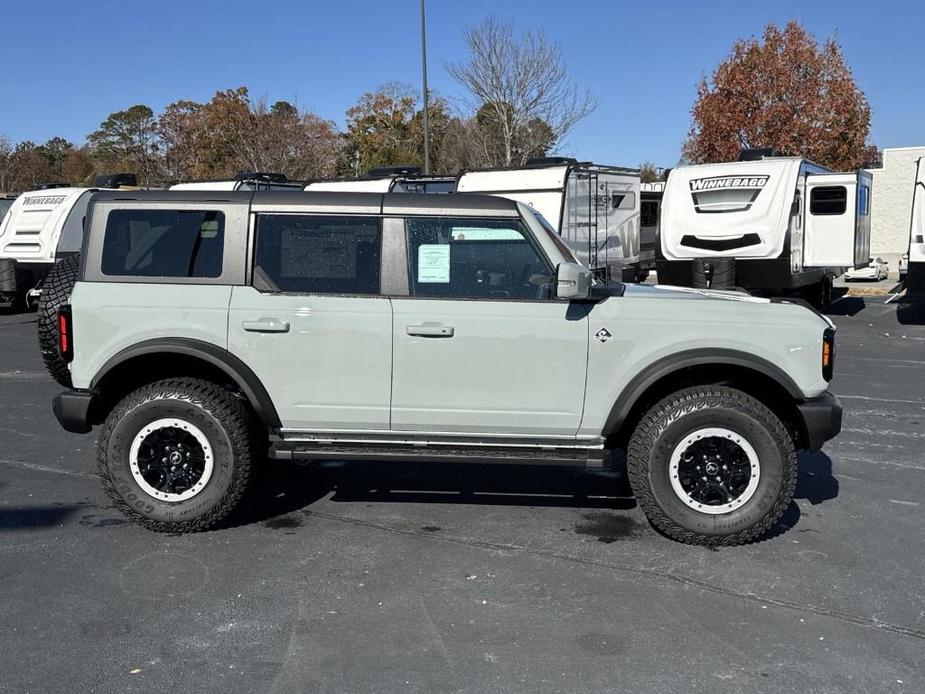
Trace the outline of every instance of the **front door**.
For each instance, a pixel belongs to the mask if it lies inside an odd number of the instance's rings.
[[[491,219],[424,217],[405,220],[411,297],[393,299],[393,357],[392,430],[516,436],[575,436],[581,421],[588,349],[587,313],[584,307],[550,298],[554,269],[517,218]]]
[[[392,313],[389,299],[380,296],[381,221],[375,217],[292,214],[260,214],[256,215],[253,286],[234,287],[230,305],[228,335],[229,350],[245,362],[261,380],[275,404],[285,431],[388,430],[389,424]]]
[[[864,228],[869,229],[869,183],[859,188],[857,174],[825,174],[809,174],[806,178],[806,221],[803,240],[804,246],[804,256],[803,263],[805,267],[851,267],[868,264],[869,242],[864,249]],[[860,248],[863,252],[860,261],[856,257]]]

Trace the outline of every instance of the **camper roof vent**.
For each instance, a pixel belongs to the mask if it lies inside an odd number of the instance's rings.
[[[749,161],[758,161],[766,157],[774,157],[785,156],[781,151],[774,148],[748,148],[740,150],[738,161],[742,162]]]
[[[137,180],[136,175],[131,173],[118,173],[114,174],[104,174],[96,176],[93,183],[93,187],[98,188],[118,188],[122,186],[137,187]]]
[[[285,183],[289,181],[288,177],[284,173],[270,172],[246,172],[242,171],[237,173],[233,179],[237,181],[257,181],[277,183]]]
[[[577,159],[571,157],[557,156],[553,156],[549,157],[537,157],[527,159],[525,165],[528,167],[544,167],[551,166],[575,164],[577,163]]]
[[[374,178],[380,178],[399,175],[412,176],[419,175],[423,172],[419,166],[398,165],[396,166],[384,166],[371,168],[367,173],[367,177]]]

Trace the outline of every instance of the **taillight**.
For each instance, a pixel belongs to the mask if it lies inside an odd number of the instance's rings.
[[[833,378],[835,351],[835,329],[828,328],[823,332],[822,351],[822,372],[823,378],[828,382]]]
[[[63,305],[58,309],[57,322],[58,344],[58,350],[61,357],[65,362],[70,362],[73,357],[73,343],[71,307],[68,305]]]

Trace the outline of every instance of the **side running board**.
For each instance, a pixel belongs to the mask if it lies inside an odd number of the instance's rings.
[[[450,437],[436,439],[396,436],[333,436],[329,434],[285,434],[270,436],[270,458],[283,460],[304,459],[374,460],[378,459],[432,461],[541,464],[604,468],[607,453],[602,439],[578,442],[559,439],[533,439],[521,440],[504,438],[492,439],[488,438]]]

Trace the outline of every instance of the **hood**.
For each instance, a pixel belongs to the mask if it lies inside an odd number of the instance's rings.
[[[743,291],[734,290],[703,289],[666,285],[656,285],[626,284],[625,289],[625,295],[642,297],[684,299],[711,299],[752,303],[770,303],[770,299],[755,297]]]

